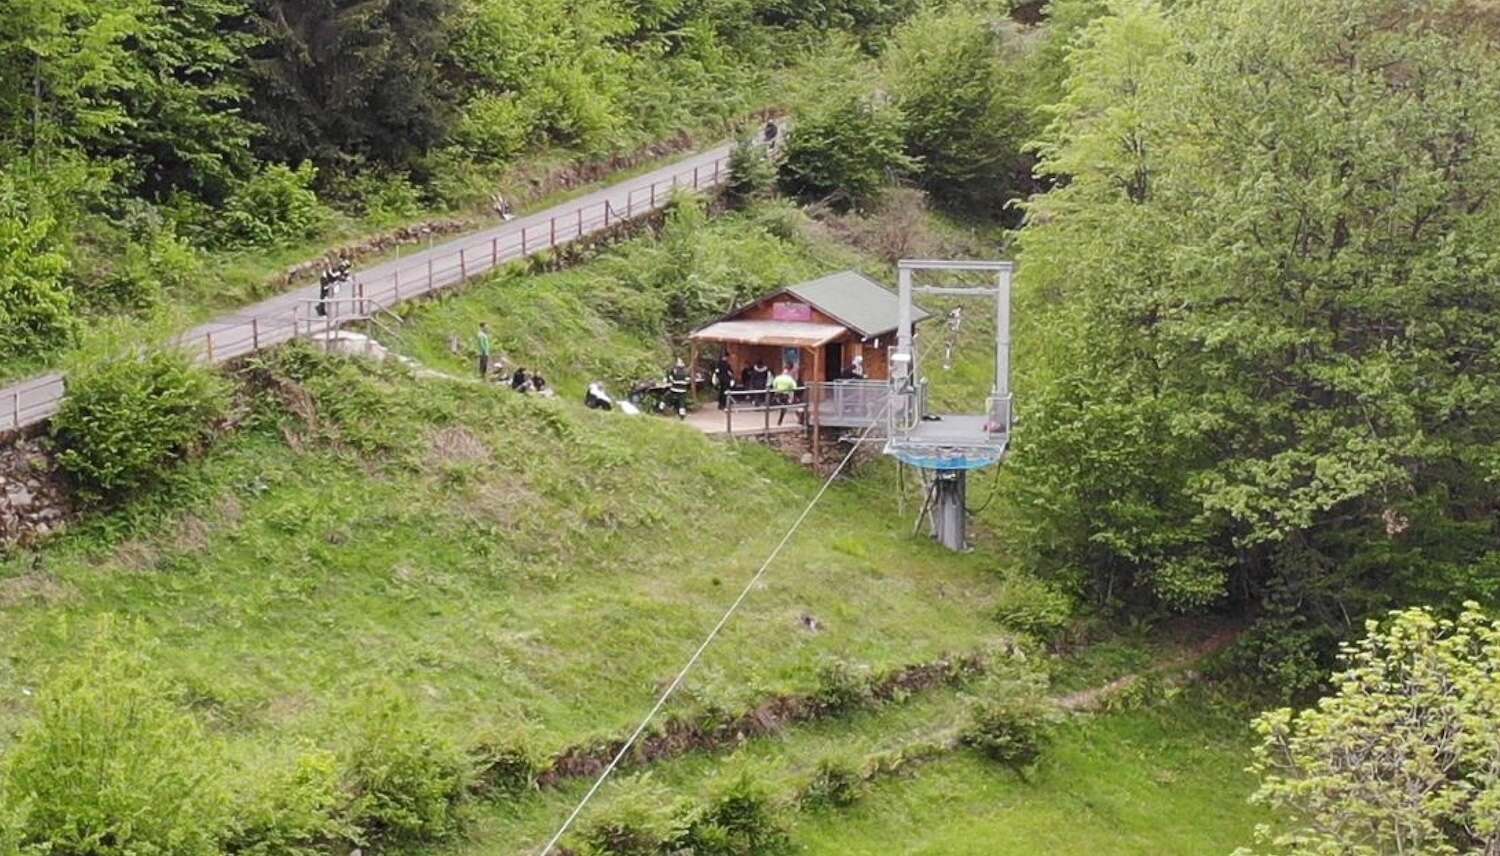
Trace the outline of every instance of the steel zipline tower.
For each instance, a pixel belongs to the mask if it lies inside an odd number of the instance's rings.
[[[930,485],[919,520],[930,508],[938,541],[952,550],[966,549],[967,472],[998,465],[1008,446],[1012,424],[1010,305],[1014,264],[1009,261],[902,260],[898,263],[900,312],[897,343],[893,353],[886,453],[924,472],[924,482]],[[995,380],[982,413],[936,414],[929,412],[924,378],[913,329],[913,299],[915,294],[995,300],[996,310]],[[993,278],[990,286],[950,285],[955,275],[976,273]]]

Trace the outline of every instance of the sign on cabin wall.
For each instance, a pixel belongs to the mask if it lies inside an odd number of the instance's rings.
[[[772,305],[772,319],[778,321],[801,322],[810,322],[812,318],[812,308],[808,303],[792,302],[779,302]]]

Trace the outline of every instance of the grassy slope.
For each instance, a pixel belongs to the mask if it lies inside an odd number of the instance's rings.
[[[1249,748],[1242,718],[1223,712],[1199,693],[1148,708],[1075,719],[1064,727],[1049,755],[1027,782],[964,751],[953,752],[890,778],[877,779],[860,802],[848,808],[791,811],[793,839],[808,854],[1036,854],[1193,854],[1227,852],[1248,841],[1254,825],[1267,817],[1244,800],[1253,783],[1241,769]],[[649,779],[677,796],[706,797],[717,784],[749,769],[787,804],[824,758],[858,761],[939,736],[964,714],[963,692],[942,691],[913,702],[748,743],[732,755],[697,756],[654,766]],[[535,852],[577,802],[589,783],[579,782],[514,803],[480,806],[468,841],[430,852],[460,854]],[[624,773],[602,790],[580,822],[606,812],[634,782]]]
[[[1116,713],[1070,723],[1032,781],[1022,782],[965,753],[923,767],[914,778],[882,784],[863,802],[845,813],[813,815],[798,826],[797,836],[809,853],[857,855],[899,853],[963,856],[983,854],[1198,854],[1230,851],[1248,841],[1254,825],[1267,819],[1244,800],[1254,783],[1241,769],[1249,747],[1241,720],[1223,716],[1202,699],[1187,699],[1148,710]]]
[[[364,683],[389,680],[409,690],[461,740],[524,723],[543,751],[630,728],[817,486],[812,476],[762,448],[714,443],[670,422],[586,412],[572,400],[541,402],[472,383],[416,380],[394,369],[373,377],[354,365],[332,362],[305,381],[319,414],[315,431],[299,420],[259,421],[221,443],[207,459],[180,469],[156,496],[75,530],[42,551],[0,565],[0,736],[29,715],[27,689],[104,613],[130,616],[162,641],[160,661],[189,701],[244,758],[263,756],[306,734],[322,734]],[[879,786],[866,803],[844,814],[798,816],[797,839],[814,852],[1033,852],[1021,831],[1047,832],[1056,852],[1199,852],[1243,841],[1249,824],[1239,731],[1191,711],[1161,716],[1111,715],[1069,729],[1035,785],[1025,787],[959,756]],[[996,595],[994,552],[955,556],[908,537],[910,521],[895,514],[891,473],[881,467],[835,489],[702,663],[687,692],[735,708],[771,691],[807,689],[827,655],[888,667],[982,645],[999,631],[987,617]],[[488,317],[521,358],[572,386],[621,365],[659,362],[663,346],[624,335],[578,297],[586,270],[479,288],[424,308],[398,344],[437,366],[465,372],[469,360],[446,353],[446,332]],[[728,765],[721,756],[683,759],[652,773],[680,794],[699,794],[724,770],[750,762],[788,790],[825,754],[864,755],[950,728],[964,709],[961,693],[945,691],[846,722],[820,724],[746,746]],[[465,853],[513,852],[546,836],[584,784],[509,804],[481,804]],[[823,623],[817,634],[801,628],[804,614]],[[1182,823],[1149,825],[1156,810]]]
[[[319,447],[296,455],[265,430],[236,438],[181,478],[195,512],[171,514],[149,535],[111,546],[104,521],[54,543],[42,558],[53,601],[7,608],[0,647],[11,653],[3,678],[11,716],[25,711],[17,690],[69,647],[68,636],[101,611],[136,616],[165,641],[164,663],[202,707],[235,732],[267,740],[313,725],[362,683],[390,676],[462,729],[526,721],[542,724],[549,747],[623,728],[643,706],[815,488],[812,477],[759,448],[723,448],[678,425],[591,413],[571,404],[527,400],[475,384],[423,383],[392,376],[368,385],[371,406],[395,423],[379,431],[400,446],[387,460]],[[952,557],[902,538],[884,499],[854,487],[835,492],[703,666],[703,676],[732,687],[806,687],[820,656],[839,653],[890,666],[976,645],[994,629],[983,616],[986,599],[983,557]],[[24,556],[3,566],[2,576],[38,575]],[[827,629],[814,635],[798,628],[802,613],[816,615]],[[327,381],[331,387],[362,383],[352,368]]]

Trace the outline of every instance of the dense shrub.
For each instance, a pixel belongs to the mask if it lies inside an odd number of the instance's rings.
[[[820,761],[812,777],[800,793],[800,803],[811,808],[840,808],[849,806],[858,801],[862,795],[864,783],[859,770],[849,761],[836,758],[826,758]]]
[[[110,361],[92,362],[70,373],[66,400],[52,422],[52,434],[59,451],[58,464],[74,480],[85,498],[95,500],[117,497],[140,488],[156,477],[160,469],[204,441],[228,406],[227,386],[212,371],[195,365],[184,353],[158,349]]]
[[[294,169],[282,164],[272,164],[237,188],[226,202],[222,213],[223,235],[230,242],[244,245],[265,246],[281,241],[300,240],[314,236],[327,220],[328,212],[313,188],[318,170],[309,161]]]
[[[52,674],[39,695],[35,719],[26,726],[5,760],[0,787],[0,818],[20,807],[12,835],[30,852],[100,856],[186,856],[217,853],[216,838],[226,824],[228,805],[218,773],[218,754],[195,720],[170,703],[167,689],[135,646],[106,633],[90,644],[79,659]]]
[[[989,759],[1012,769],[1024,777],[1025,771],[1039,760],[1052,739],[1056,712],[1030,681],[1003,683],[971,706],[969,722],[960,735],[960,742]]]
[[[342,772],[336,753],[308,748],[259,778],[241,777],[241,788],[248,790],[235,807],[234,819],[223,843],[224,852],[249,856],[309,856],[330,851],[331,842],[354,839],[358,832],[343,819],[349,799],[342,786]]]
[[[709,803],[693,813],[688,819],[685,832],[677,843],[697,856],[774,856],[792,851],[791,840],[784,821],[765,788],[748,774],[741,774],[719,790]]]
[[[763,198],[773,190],[776,179],[776,170],[769,157],[766,148],[747,138],[739,141],[731,153],[728,165],[729,175],[725,185],[725,195],[728,202],[735,207],[743,207]]]
[[[67,260],[51,242],[52,221],[0,197],[0,362],[31,357],[56,350],[70,343],[75,330],[72,292],[63,284],[63,275],[68,266]]]
[[[543,766],[542,756],[532,747],[528,734],[520,733],[499,737],[492,737],[481,740],[474,753],[476,762],[476,773],[484,789],[491,793],[515,797],[536,788],[536,779]]]
[[[679,821],[683,810],[666,789],[656,784],[647,773],[621,781],[616,796],[605,810],[590,818],[583,826],[579,835],[579,849],[590,856],[656,856],[668,851],[669,846],[684,833]]]
[[[536,121],[531,104],[524,102],[513,94],[497,95],[481,93],[466,105],[454,134],[455,140],[466,151],[482,159],[501,162],[509,160],[526,148],[531,141]]]
[[[917,162],[904,153],[905,120],[898,109],[855,89],[847,89],[798,114],[788,137],[779,170],[779,185],[789,194],[805,200],[828,199],[840,207],[860,207],[874,199],[884,184],[916,168]]]
[[[871,700],[873,674],[867,666],[850,663],[841,659],[830,659],[820,666],[817,673],[817,686],[813,694],[813,699],[823,711],[830,713],[846,713],[863,706]]]
[[[451,743],[408,698],[389,690],[367,693],[353,714],[353,729],[345,755],[347,783],[353,795],[348,817],[368,841],[404,841],[444,839],[457,830],[456,807],[473,778],[473,766],[467,755]]]
[[[1014,572],[1004,577],[997,595],[998,604],[994,612],[995,619],[1007,629],[1032,635],[1042,640],[1050,640],[1064,630],[1072,618],[1074,607],[1072,600],[1055,587],[1022,572]]]

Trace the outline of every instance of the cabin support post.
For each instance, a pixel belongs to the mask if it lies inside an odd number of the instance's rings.
[[[805,383],[806,394],[808,398],[807,404],[812,410],[811,418],[812,428],[812,453],[814,466],[820,465],[821,459],[820,445],[821,411],[818,401],[813,393],[816,380],[823,377],[824,347],[813,348],[813,365],[812,380]]]
[[[696,369],[698,362],[699,344],[696,339],[691,341],[690,350],[690,356],[687,368],[690,380],[690,401],[696,401],[698,392]]]

